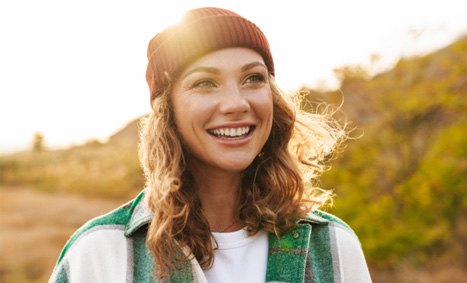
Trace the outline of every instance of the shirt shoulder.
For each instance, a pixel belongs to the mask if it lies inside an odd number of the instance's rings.
[[[351,233],[355,234],[355,233],[348,223],[336,216],[330,213],[322,211],[323,210],[315,210],[309,214],[307,218],[314,219],[319,219],[324,223],[331,223],[346,230]]]
[[[58,261],[60,262],[62,258],[77,246],[84,247],[89,247],[90,243],[95,243],[96,246],[102,243],[101,236],[110,232],[117,232],[123,236],[127,222],[128,216],[129,205],[126,204],[106,214],[93,218],[87,222],[77,230],[74,233],[67,242],[64,247]]]
[[[114,262],[125,258],[128,237],[138,229],[150,221],[152,215],[144,202],[144,192],[142,192],[136,198],[105,214],[91,219],[74,232],[63,248],[53,272],[50,282],[67,282],[71,274],[87,274],[89,277],[93,270],[92,266],[110,267],[119,266],[124,266],[124,262]],[[92,276],[99,276],[97,273]]]
[[[136,203],[137,203],[140,196],[131,201],[126,203],[115,209],[107,213],[94,218],[90,220],[83,225],[74,232],[65,245],[59,257],[57,265],[67,253],[70,248],[75,245],[79,242],[84,238],[88,237],[95,232],[102,230],[110,230],[114,229],[118,230],[122,230],[121,227],[126,227],[126,226],[130,219]]]
[[[359,238],[351,227],[346,222],[334,215],[320,210],[316,210],[308,215],[307,219],[311,219],[316,224],[326,226],[328,227],[320,230],[327,234],[326,238],[328,239],[334,273],[335,277],[339,278],[340,282],[371,282],[371,278]]]

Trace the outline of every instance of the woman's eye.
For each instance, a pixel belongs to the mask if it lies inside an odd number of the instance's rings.
[[[202,80],[200,81],[199,81],[193,84],[193,87],[198,88],[208,88],[215,87],[215,86],[214,82],[213,82],[209,80]]]
[[[255,74],[248,76],[245,81],[245,83],[252,84],[261,83],[265,82],[265,78],[264,75],[260,74]]]

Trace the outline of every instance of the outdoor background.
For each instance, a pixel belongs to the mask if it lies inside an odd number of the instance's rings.
[[[306,93],[309,100],[306,110],[315,111],[320,102],[326,102],[341,108],[358,138],[349,141],[343,153],[330,162],[330,170],[324,173],[321,184],[323,188],[332,189],[336,195],[334,205],[326,209],[348,222],[359,236],[375,282],[467,282],[467,22],[460,20],[461,1],[443,1],[443,5],[428,1],[413,1],[410,7],[395,1],[354,1],[354,6],[331,0],[329,6],[305,5],[298,0],[296,6],[258,4],[247,6],[224,1],[204,1],[161,9],[152,17],[142,4],[131,6],[118,2],[114,4],[67,4],[57,1],[32,2],[16,1],[14,5],[0,4],[1,41],[0,126],[0,282],[46,282],[62,247],[73,231],[91,218],[112,209],[134,197],[145,185],[137,157],[138,119],[149,112],[149,99],[144,80],[146,43],[164,24],[151,25],[137,15],[168,23],[168,10],[175,19],[181,7],[212,5],[230,8],[251,19],[266,31],[276,58],[279,84],[292,93]],[[349,50],[360,55],[351,58]],[[279,40],[289,33],[285,43]],[[365,26],[379,27],[375,31]],[[423,14],[430,20],[421,20]]]

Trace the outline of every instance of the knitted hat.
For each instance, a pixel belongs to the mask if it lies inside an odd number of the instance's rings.
[[[168,79],[176,78],[183,69],[191,63],[210,52],[229,47],[243,47],[250,48],[258,52],[263,58],[270,74],[274,74],[274,66],[272,57],[266,37],[256,25],[232,11],[218,8],[198,8],[187,12],[181,22],[164,30],[156,35],[150,42],[148,48],[148,64],[146,74],[146,78],[150,91],[150,102],[164,90],[168,83]]]

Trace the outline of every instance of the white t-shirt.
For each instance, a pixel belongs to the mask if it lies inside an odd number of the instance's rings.
[[[265,283],[268,255],[268,233],[263,231],[258,232],[256,235],[249,237],[246,230],[243,229],[238,231],[226,233],[218,233],[214,232],[213,235],[217,243],[218,248],[214,253],[214,262],[212,268],[204,271],[206,278],[209,283],[243,282],[248,283],[258,282]]]

